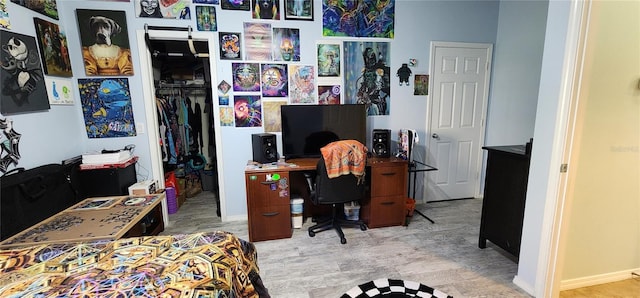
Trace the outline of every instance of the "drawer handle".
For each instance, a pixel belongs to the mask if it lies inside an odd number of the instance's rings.
[[[392,176],[396,174],[395,172],[387,172],[385,173],[381,173],[381,175],[386,176]]]
[[[259,183],[262,183],[260,184],[267,185],[274,184],[277,182],[275,181],[263,181]]]
[[[385,201],[387,202],[382,202],[381,205],[392,205],[396,203],[392,201]]]
[[[267,213],[263,213],[263,217],[264,216],[270,217],[275,216],[279,214],[279,212],[271,212]]]

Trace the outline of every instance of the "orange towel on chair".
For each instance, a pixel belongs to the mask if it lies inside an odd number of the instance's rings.
[[[343,175],[352,174],[359,178],[359,183],[364,176],[365,172],[367,148],[361,143],[355,140],[341,140],[328,144],[320,149],[326,165],[327,173],[329,178],[334,178]]]

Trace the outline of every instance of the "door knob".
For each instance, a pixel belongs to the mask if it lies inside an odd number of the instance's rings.
[[[438,134],[437,133],[433,133],[432,136],[432,138],[439,140],[440,138]]]

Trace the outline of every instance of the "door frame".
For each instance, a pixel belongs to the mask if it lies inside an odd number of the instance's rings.
[[[160,140],[158,123],[157,110],[155,99],[155,86],[153,76],[152,58],[148,50],[146,43],[145,33],[148,33],[149,39],[160,40],[171,40],[187,42],[190,36],[193,41],[207,42],[209,51],[209,65],[211,82],[212,94],[217,94],[213,87],[217,81],[216,63],[217,59],[216,52],[215,37],[209,33],[203,32],[183,32],[160,30],[136,30],[138,44],[145,46],[139,50],[139,59],[141,68],[143,99],[144,102],[147,133],[150,149],[151,171],[151,175],[158,183],[160,188],[165,188],[164,172],[162,158],[162,154],[159,146]],[[217,162],[218,182],[221,218],[224,221],[226,217],[226,207],[224,183],[219,182],[224,181],[223,164],[223,160],[218,157]],[[215,140],[216,144],[222,144],[219,114],[213,113],[215,136]],[[162,203],[162,209],[165,226],[170,226],[168,219],[168,209],[164,200]],[[222,146],[216,146],[216,156],[222,156]],[[213,112],[218,110],[217,101],[213,100]]]
[[[488,99],[491,77],[493,44],[487,43],[448,42],[438,41],[430,41],[429,71],[431,75],[429,77],[429,89],[434,88],[434,74],[436,73],[435,66],[435,54],[437,48],[463,48],[484,49],[487,53],[487,61],[485,66],[486,70],[486,76],[484,84],[484,94],[482,94],[482,117],[480,127],[479,146],[484,143],[486,126],[486,121],[488,105]],[[432,133],[431,118],[433,111],[432,107],[434,99],[431,97],[433,93],[430,89],[429,103],[427,105],[427,111],[425,119],[426,134],[426,138],[428,138],[426,152],[428,163],[432,164],[429,153]],[[483,155],[480,147],[476,162],[477,170],[474,180],[474,198],[482,198],[481,186]],[[423,183],[423,193],[427,194],[428,188],[428,175],[425,175]],[[434,172],[429,175],[437,174]]]

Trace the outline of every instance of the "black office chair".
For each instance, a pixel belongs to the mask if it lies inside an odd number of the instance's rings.
[[[344,175],[334,178],[329,178],[327,172],[324,159],[321,157],[317,164],[315,176],[315,181],[311,174],[306,174],[310,189],[310,198],[315,205],[332,205],[332,216],[324,220],[318,219],[317,223],[308,229],[309,236],[314,237],[316,233],[331,229],[335,229],[339,236],[342,244],[347,242],[341,227],[346,226],[358,227],[364,232],[367,228],[366,224],[360,220],[347,220],[344,215],[343,208],[343,203],[355,201],[360,201],[364,196],[364,182],[358,183],[358,178],[352,174]]]

